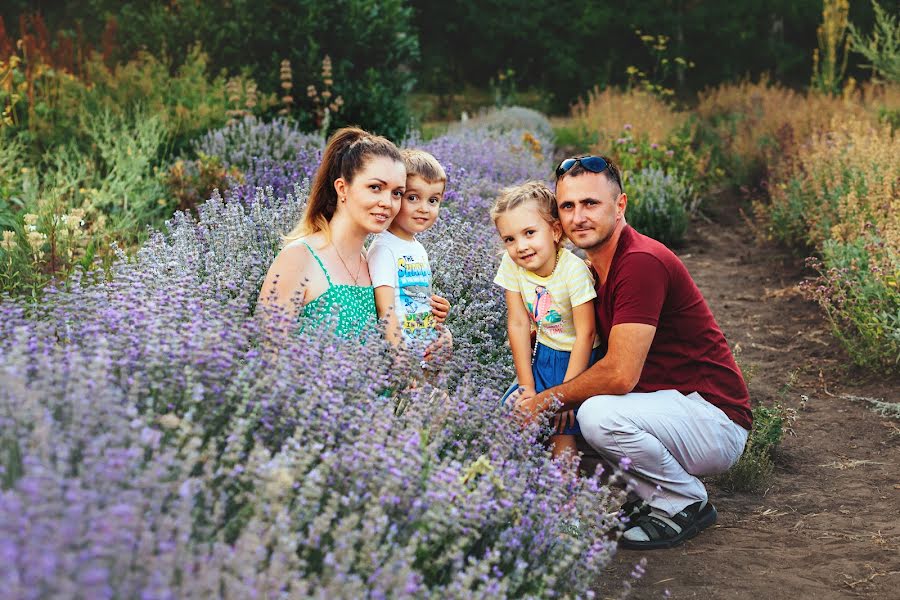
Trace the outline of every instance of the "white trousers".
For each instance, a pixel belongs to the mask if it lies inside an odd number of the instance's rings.
[[[585,440],[610,463],[617,464],[626,456],[631,462],[627,472],[632,476],[633,491],[652,506],[672,516],[689,505],[708,498],[706,488],[697,477],[724,473],[741,457],[749,432],[733,422],[718,408],[705,400],[696,392],[686,396],[675,390],[663,390],[657,392],[594,396],[583,403],[579,409],[577,419]]]

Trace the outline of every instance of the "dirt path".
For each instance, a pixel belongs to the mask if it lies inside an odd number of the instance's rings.
[[[641,553],[622,550],[603,579],[620,582],[643,555],[648,559],[646,574],[635,587],[635,598],[660,598],[668,588],[673,598],[752,598],[763,599],[900,598],[900,423],[881,417],[850,396],[879,398],[897,403],[900,377],[887,379],[867,376],[848,366],[847,357],[832,338],[817,306],[799,297],[794,288],[804,275],[801,261],[778,249],[757,245],[734,200],[724,200],[708,221],[695,221],[686,246],[678,251],[704,294],[732,346],[739,345],[738,361],[749,376],[752,402],[770,404],[776,400],[798,411],[793,434],[784,440],[771,487],[761,494],[727,493],[710,484],[710,496],[720,512],[717,525],[681,547],[672,550]],[[601,597],[616,596],[620,588],[600,584]]]

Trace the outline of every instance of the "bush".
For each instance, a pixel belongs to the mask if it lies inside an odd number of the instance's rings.
[[[226,3],[179,3],[175,6],[137,2],[99,2],[109,14],[115,16],[119,28],[118,39],[126,56],[144,46],[152,53],[174,55],[176,65],[181,63],[181,52],[198,40],[214,59],[214,70],[248,71],[254,74],[261,90],[278,90],[281,83],[279,61],[286,58],[292,67],[294,115],[306,131],[320,128],[314,120],[317,94],[309,95],[309,85],[319,93],[327,87],[336,99],[339,95],[344,102],[338,114],[332,114],[331,127],[358,125],[396,139],[402,139],[410,123],[404,99],[414,84],[418,52],[418,40],[412,27],[412,7],[400,0],[348,0],[325,4],[316,0],[260,1],[238,0]],[[333,67],[329,77],[322,76],[322,61],[328,56]],[[233,43],[238,36],[243,43]]]
[[[715,478],[716,483],[726,489],[739,492],[762,492],[770,482],[774,473],[774,457],[786,431],[790,430],[795,418],[794,412],[777,403],[771,407],[759,405],[753,409],[753,426],[748,438],[743,454],[735,465],[727,472]]]
[[[546,116],[539,112],[528,108],[517,106],[489,109],[467,120],[456,123],[450,127],[450,132],[468,129],[485,129],[505,133],[518,130],[530,132],[541,139],[551,143],[554,139],[554,130]]]
[[[659,168],[647,167],[629,176],[624,183],[628,197],[626,216],[628,223],[638,231],[669,246],[676,246],[683,241],[689,218],[696,208],[698,201],[690,184],[676,171],[668,173]]]
[[[0,274],[0,290],[20,294],[36,295],[51,279],[65,276],[78,265],[89,266],[96,257],[107,263],[112,259],[111,240],[117,240],[126,246],[135,244],[143,238],[142,225],[161,221],[168,211],[162,183],[156,175],[155,164],[166,134],[159,118],[141,113],[122,116],[104,113],[83,115],[83,126],[94,152],[85,156],[74,143],[58,147],[44,157],[45,167],[39,170],[26,168],[21,181],[19,208],[8,213],[17,243],[4,252]]]
[[[770,202],[757,202],[757,213],[769,222],[772,235],[790,244],[820,247],[828,239],[852,241],[864,232],[866,223],[874,223],[891,243],[900,243],[900,222],[896,217],[900,204],[900,166],[895,159],[900,151],[900,138],[886,125],[877,125],[868,120],[835,117],[828,127],[813,135],[789,160],[783,161],[775,173],[777,183],[772,190]]]
[[[279,162],[294,160],[299,152],[310,150],[320,150],[324,148],[324,141],[319,135],[303,133],[292,123],[283,118],[276,118],[268,122],[261,121],[254,117],[250,117],[236,121],[217,130],[211,130],[191,144],[193,151],[198,154],[219,157],[225,166],[236,167],[242,171],[248,170],[255,159],[269,159]]]

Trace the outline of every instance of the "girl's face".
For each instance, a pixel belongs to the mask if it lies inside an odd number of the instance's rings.
[[[550,276],[556,266],[557,244],[562,234],[561,228],[558,221],[551,223],[547,221],[538,209],[534,202],[527,202],[499,215],[496,220],[496,226],[507,251],[515,264],[542,277]]]
[[[349,184],[344,178],[338,178],[334,183],[338,198],[336,213],[344,213],[350,220],[368,233],[381,233],[389,226],[399,209],[406,179],[406,172],[404,164],[384,156],[373,156],[367,160],[362,169],[357,172]]]

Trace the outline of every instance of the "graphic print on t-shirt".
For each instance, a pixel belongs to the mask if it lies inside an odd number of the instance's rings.
[[[548,289],[543,286],[535,286],[535,299],[534,304],[526,302],[530,314],[536,326],[540,328],[546,333],[562,329],[561,321],[561,317],[558,311],[553,308],[553,299]]]
[[[402,307],[400,313],[404,315],[401,327],[407,335],[420,338],[435,336],[435,324],[430,304],[431,292],[431,271],[427,262],[421,261],[416,261],[414,257],[406,255],[398,258],[397,265],[399,296]]]

